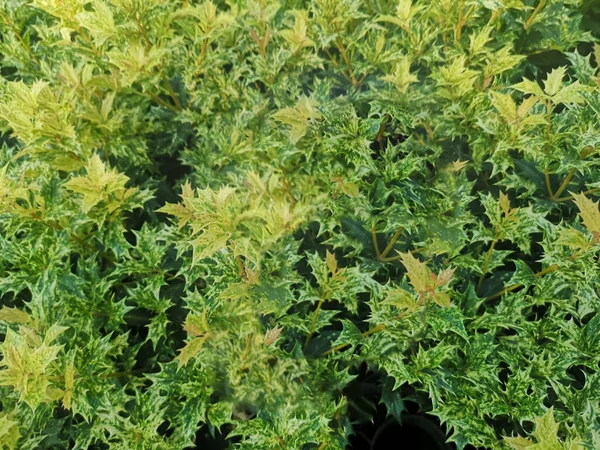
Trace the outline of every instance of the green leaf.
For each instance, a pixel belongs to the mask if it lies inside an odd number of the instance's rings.
[[[406,409],[400,389],[394,389],[395,382],[393,377],[386,377],[382,387],[381,402],[385,405],[388,416],[394,417],[397,421],[401,423],[401,415]]]
[[[338,336],[336,340],[332,345],[333,348],[337,345],[345,344],[353,348],[361,344],[364,339],[359,329],[349,320],[345,319],[341,320],[342,326],[342,331]]]
[[[468,335],[464,326],[464,317],[460,311],[456,308],[446,307],[448,308],[432,308],[427,311],[427,321],[428,323],[436,333],[445,333],[449,331],[458,335],[468,341],[469,339]]]

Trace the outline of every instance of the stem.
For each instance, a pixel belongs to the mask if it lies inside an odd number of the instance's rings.
[[[547,156],[550,152],[551,125],[552,106],[549,100],[546,103],[547,122],[546,129],[546,133],[545,152]],[[554,199],[555,195],[553,194],[551,185],[550,180],[549,169],[547,166],[544,170],[544,175],[547,192],[550,198],[550,199]]]
[[[208,44],[208,40],[204,39],[202,43],[201,52],[199,56],[196,61],[196,66],[200,66],[202,63],[206,55]]]
[[[551,200],[552,199],[554,198],[554,194],[553,194],[551,185],[549,173],[549,169],[545,167],[544,172],[544,176],[547,193]]]
[[[125,319],[143,322],[150,320],[148,317],[146,317],[139,315],[128,313],[127,313],[123,315],[124,320]],[[104,312],[100,311],[95,311],[97,312],[92,312],[92,316],[97,318],[104,317],[110,317],[109,313]]]
[[[466,23],[466,22],[473,11],[476,5],[472,5],[464,16],[463,15],[462,11],[463,7],[462,1],[459,7],[459,18],[456,27],[456,33],[455,38],[458,43],[461,39],[462,35],[462,29]]]
[[[27,52],[36,63],[41,68],[41,62],[33,52],[30,47],[25,41],[19,32],[15,25],[3,12],[1,15],[4,21],[11,29],[15,35],[17,39]]]
[[[305,351],[314,331],[315,326],[321,309],[326,297],[322,295],[317,305],[317,307],[313,315],[309,329],[309,333],[306,338],[304,346]]]
[[[381,151],[384,150],[383,143],[383,136],[386,129],[387,122],[383,122],[385,123],[382,123],[378,132],[375,138],[375,140],[378,144]]]
[[[251,332],[247,338],[245,347],[243,352],[241,356],[241,360],[242,364],[240,366],[240,371],[243,371],[246,367],[246,360],[250,350],[253,334]]]
[[[599,188],[595,188],[582,192],[582,194],[587,195],[591,194],[592,193],[599,192],[600,190],[600,186]],[[557,202],[563,202],[573,200],[573,198],[574,197],[570,196],[568,197],[558,198],[554,200]]]
[[[181,112],[176,107],[163,100],[155,94],[142,92],[133,89],[133,93],[137,94],[144,97],[148,98],[173,112],[177,113]]]
[[[561,185],[556,192],[555,192],[553,196],[553,200],[555,200],[559,198],[562,193],[568,186],[568,185],[573,177],[577,171],[577,168],[572,168],[569,172]]]
[[[460,41],[461,36],[461,32],[463,17],[463,1],[461,0],[458,7],[459,11],[458,19],[456,27],[455,35],[455,39],[456,41]]]
[[[96,56],[100,56],[102,55],[100,51],[96,46],[89,36],[88,36],[83,27],[79,27],[78,32],[85,42],[90,46],[92,51],[94,52]]]
[[[245,278],[246,274],[245,268],[241,259],[241,257],[240,255],[236,255],[235,258],[240,272],[240,276],[241,278]]]
[[[382,262],[390,262],[398,260],[402,258],[402,255],[396,255],[396,256],[384,258],[381,259]],[[417,253],[425,249],[427,247],[425,246],[414,249],[408,251],[411,254]]]
[[[362,332],[361,336],[366,337],[386,329],[388,327],[384,324],[380,324],[363,333]],[[327,351],[321,354],[320,356],[326,356],[333,353],[350,346],[351,345],[347,343],[343,343],[331,348]]]
[[[144,373],[144,369],[138,369],[134,370],[124,371],[100,375],[100,378],[118,378],[126,376],[128,376],[140,373]]]
[[[520,288],[524,286],[523,284],[516,284],[510,286],[495,294],[486,298],[486,301],[495,299],[500,297],[507,293],[511,292]],[[549,273],[557,271],[560,267],[554,264],[547,268],[535,274],[535,278],[539,278]]]
[[[396,243],[404,229],[404,227],[400,226],[396,231],[392,238],[384,250],[380,255],[379,259],[385,259],[386,255],[390,252]]]
[[[533,21],[538,14],[545,5],[547,1],[548,0],[540,0],[538,4],[524,25],[524,30],[528,30],[532,24]]]
[[[376,254],[377,259],[380,259],[381,255],[380,250],[378,245],[376,232],[374,226],[371,230],[372,239],[374,247]]]
[[[337,43],[337,47],[345,63],[348,67],[348,72],[353,85],[356,86],[358,85],[358,81],[356,79],[354,75],[353,69],[345,47],[341,39],[338,38]]]
[[[488,25],[490,25],[498,18],[500,14],[499,10],[494,10],[488,22]]]
[[[554,198],[551,200],[558,201],[560,196],[568,186],[568,185],[577,171],[577,168],[572,168],[569,172],[561,185],[558,190],[554,194]],[[592,152],[587,147],[582,151],[579,159],[583,160]]]
[[[167,88],[169,94],[171,98],[175,104],[178,110],[180,111],[184,109],[172,87],[169,81],[166,77],[167,76],[163,76],[163,79]]]
[[[485,300],[491,300],[499,297],[505,294],[505,293],[513,291],[523,286],[523,284],[516,284],[510,286],[506,288],[502,291],[498,293],[486,298]],[[560,265],[554,264],[535,274],[535,278],[540,278],[545,275],[556,271],[560,269]],[[575,260],[583,249],[580,249],[569,257],[567,260],[571,261]]]
[[[484,279],[489,263],[491,260],[494,250],[495,246],[497,242],[497,238],[494,238],[486,255],[486,256],[482,270],[482,273],[479,279],[477,287],[477,290],[479,290]]]

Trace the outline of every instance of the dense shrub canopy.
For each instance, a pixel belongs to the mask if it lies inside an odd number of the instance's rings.
[[[0,327],[0,449],[164,449],[203,448],[203,435],[228,433],[230,447],[254,449],[341,449],[353,431],[345,389],[362,363],[386,379],[382,399],[391,414],[399,414],[407,385],[413,399],[447,425],[449,439],[461,450],[468,444],[490,449],[600,449],[600,269],[600,212],[594,198],[600,191],[600,58],[598,6],[578,0],[206,0],[3,0],[0,9]]]

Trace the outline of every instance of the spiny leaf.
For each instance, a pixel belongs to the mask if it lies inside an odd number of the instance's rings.
[[[435,286],[434,275],[428,267],[422,262],[416,258],[409,252],[407,253],[400,253],[402,263],[405,267],[411,284],[419,294],[432,291]]]
[[[125,185],[130,178],[112,169],[107,170],[105,165],[96,153],[89,159],[86,169],[87,175],[75,177],[65,183],[65,187],[82,196],[81,205],[83,211],[87,213],[103,201],[108,212],[112,213],[122,206],[137,192],[137,188],[126,188]]]
[[[566,66],[562,66],[553,70],[548,74],[547,78],[544,82],[544,90],[547,95],[551,97],[558,93],[561,87],[563,78],[564,78],[566,71]]]
[[[600,212],[598,204],[600,202],[594,202],[582,193],[579,194],[571,193],[575,203],[579,209],[579,214],[582,219],[584,225],[596,238],[600,237]]]
[[[27,325],[33,322],[33,319],[26,312],[21,310],[17,308],[3,306],[0,310],[0,320],[8,323],[23,324]]]
[[[290,132],[290,139],[292,143],[298,142],[307,132],[309,124],[314,121],[320,120],[322,116],[316,109],[317,103],[315,100],[306,97],[302,97],[297,103],[295,107],[284,108],[273,114],[273,118],[291,127]]]

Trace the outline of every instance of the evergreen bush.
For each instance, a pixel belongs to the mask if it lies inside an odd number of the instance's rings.
[[[206,448],[209,437],[224,434],[230,448],[316,450],[345,448],[356,424],[348,412],[353,402],[347,389],[363,364],[381,377],[381,399],[390,415],[399,416],[408,399],[441,420],[456,448],[575,450],[600,448],[600,212],[595,199],[600,192],[600,7],[593,1],[569,0],[4,0],[0,6],[0,353],[0,449],[165,449]]]

